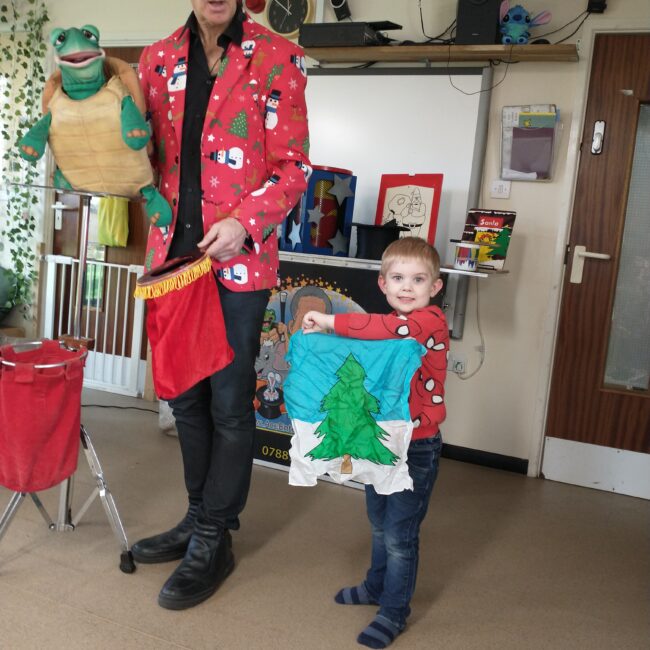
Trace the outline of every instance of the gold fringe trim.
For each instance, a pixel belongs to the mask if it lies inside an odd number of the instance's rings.
[[[189,285],[199,278],[212,271],[212,267],[211,258],[207,255],[202,258],[188,267],[178,272],[167,278],[163,278],[158,281],[145,284],[137,284],[134,293],[134,297],[147,300],[148,299],[161,297],[173,291],[179,290]]]

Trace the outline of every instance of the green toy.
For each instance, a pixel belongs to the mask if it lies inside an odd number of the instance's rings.
[[[58,69],[47,82],[43,98],[43,116],[19,142],[20,156],[34,163],[42,157],[48,142],[58,167],[53,181],[57,188],[113,194],[131,197],[141,194],[146,201],[146,212],[151,222],[160,227],[168,226],[173,218],[170,206],[153,184],[153,173],[147,155],[146,146],[150,139],[150,129],[144,117],[145,105],[136,74],[126,62],[107,56],[99,44],[99,31],[94,25],[85,25],[81,28],[53,29],[50,39],[55,49]]]

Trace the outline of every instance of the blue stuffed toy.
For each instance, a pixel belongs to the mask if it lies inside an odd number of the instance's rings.
[[[500,31],[502,35],[501,43],[506,44],[527,44],[530,37],[529,27],[530,28],[548,23],[551,19],[551,13],[548,11],[544,11],[538,14],[531,19],[529,12],[521,5],[516,5],[510,9],[509,0],[503,0],[500,6]]]

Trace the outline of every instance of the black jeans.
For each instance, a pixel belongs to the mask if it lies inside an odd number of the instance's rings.
[[[183,459],[185,482],[190,502],[202,503],[199,517],[230,529],[239,529],[239,516],[246,503],[251,477],[255,430],[255,417],[253,403],[256,381],[254,362],[259,351],[262,322],[270,291],[236,292],[228,290],[218,282],[228,341],[235,353],[234,359],[226,368],[203,380],[170,402],[176,421]]]

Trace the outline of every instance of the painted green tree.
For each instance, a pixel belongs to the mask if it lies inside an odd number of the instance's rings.
[[[388,439],[388,435],[377,423],[372,415],[380,412],[379,402],[364,386],[366,372],[353,355],[350,353],[340,368],[336,371],[337,381],[321,402],[321,410],[328,414],[314,433],[323,441],[305,455],[313,459],[330,460],[342,457],[341,474],[349,474],[353,471],[351,458],[368,460],[374,463],[384,465],[394,465],[399,458],[380,441]]]
[[[511,227],[505,226],[498,234],[493,243],[494,246],[491,250],[491,258],[496,259],[505,259],[511,234]]]

